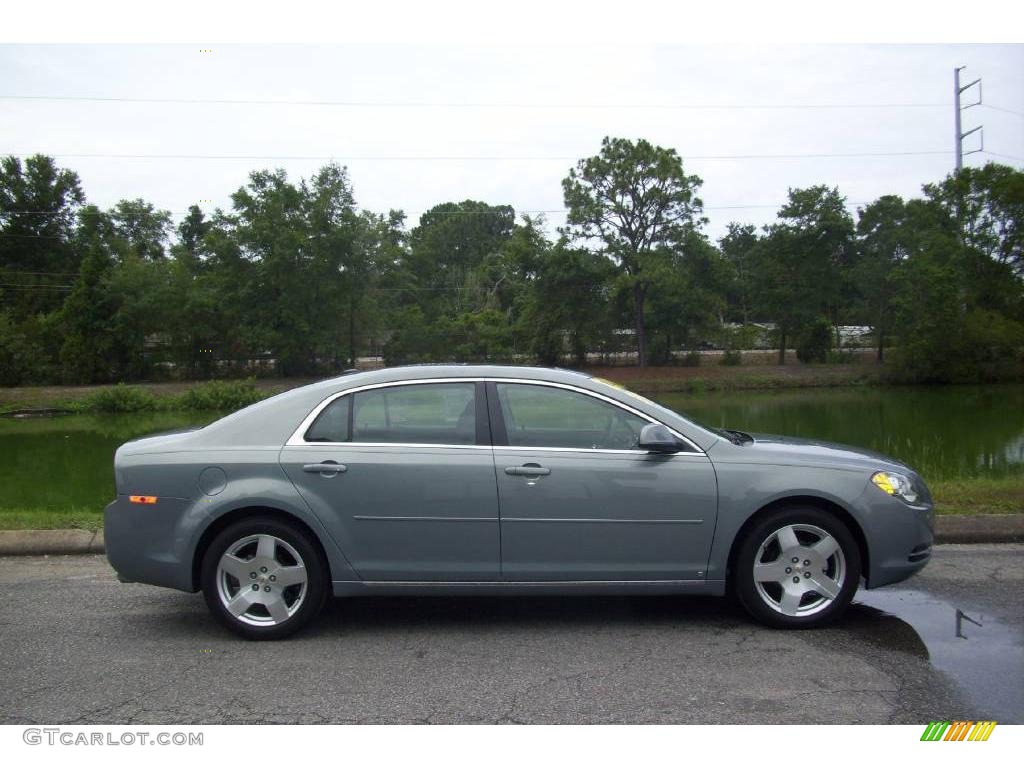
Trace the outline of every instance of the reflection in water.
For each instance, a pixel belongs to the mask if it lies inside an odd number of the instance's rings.
[[[901,459],[931,480],[1024,473],[1024,388],[1017,386],[985,386],[853,388],[763,392],[732,392],[697,397],[679,393],[657,394],[658,401],[710,426],[734,428],[750,432],[807,437],[867,448]]]
[[[988,719],[1017,723],[1024,722],[1024,641],[1019,627],[1006,626],[976,607],[965,610],[920,591],[895,588],[858,592],[845,624],[869,641],[888,648],[897,648],[929,659],[934,667],[950,675],[967,693],[976,710],[968,713],[936,713],[936,717],[958,717],[962,719]]]
[[[62,416],[50,418],[12,419],[0,418],[0,509],[13,508],[85,509],[99,512],[114,496],[113,455],[119,445],[133,438],[183,427],[205,425],[222,415],[215,412],[161,412],[138,414],[97,414]]]

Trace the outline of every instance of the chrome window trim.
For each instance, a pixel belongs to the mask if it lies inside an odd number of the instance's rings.
[[[537,452],[544,451],[639,455],[647,455],[651,452],[637,449],[610,449],[526,446],[507,446],[464,444],[332,442],[306,441],[303,437],[322,411],[339,398],[363,391],[391,387],[421,384],[438,384],[486,382],[533,385],[568,390],[603,401],[630,413],[650,423],[663,425],[676,437],[689,446],[691,450],[670,455],[674,457],[706,456],[705,451],[680,432],[635,408],[603,394],[569,384],[532,379],[493,377],[445,377],[441,378],[407,379],[363,385],[342,390],[326,397],[306,416],[283,447],[360,447],[462,449],[525,452]]]

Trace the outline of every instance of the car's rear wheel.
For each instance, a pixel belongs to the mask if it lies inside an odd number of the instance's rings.
[[[327,570],[319,551],[306,532],[296,526],[274,518],[261,516],[241,520],[228,526],[215,537],[204,555],[201,572],[202,589],[209,608],[229,629],[248,639],[278,639],[293,634],[314,618],[322,606],[327,594]]]
[[[808,628],[824,625],[838,618],[848,607],[858,587],[861,574],[861,559],[856,540],[845,525],[834,515],[815,507],[786,507],[768,514],[750,529],[740,544],[731,578],[733,588],[740,602],[755,619],[777,628]]]

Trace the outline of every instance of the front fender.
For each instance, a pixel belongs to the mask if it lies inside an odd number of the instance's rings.
[[[726,462],[715,462],[715,469],[718,476],[719,496],[718,520],[708,564],[708,579],[725,581],[727,574],[729,555],[737,535],[745,523],[760,510],[769,505],[790,498],[812,498],[827,501],[847,511],[863,529],[864,523],[856,507],[849,503],[849,499],[857,499],[863,492],[865,477],[863,471],[840,468],[804,467]]]

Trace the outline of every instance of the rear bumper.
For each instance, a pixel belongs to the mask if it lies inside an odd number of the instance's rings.
[[[153,505],[132,504],[126,495],[120,495],[104,509],[104,540],[107,558],[121,581],[138,582],[193,592],[190,556],[186,558],[182,553],[191,551],[179,534],[179,523],[190,502],[184,499],[162,497]]]

